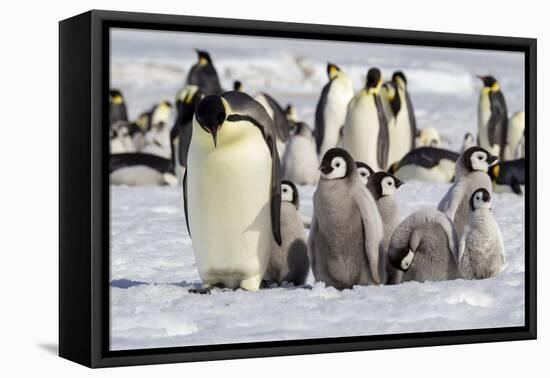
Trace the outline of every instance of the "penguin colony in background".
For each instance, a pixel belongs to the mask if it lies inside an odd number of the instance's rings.
[[[379,68],[368,69],[363,89],[354,94],[352,82],[343,69],[332,63],[327,64],[328,81],[322,90],[317,104],[313,129],[300,119],[294,106],[283,107],[265,91],[249,96],[240,81],[234,82],[232,91],[224,92],[209,52],[197,50],[197,58],[173,103],[161,101],[130,123],[124,97],[119,89],[110,90],[110,109],[111,183],[130,185],[182,185],[187,228],[192,240],[202,287],[193,291],[206,294],[216,287],[254,291],[265,285],[282,284],[304,285],[310,268],[314,279],[339,289],[349,289],[356,285],[398,284],[405,281],[441,280],[458,278],[479,279],[495,276],[503,267],[505,259],[500,229],[492,214],[491,195],[493,189],[522,192],[525,179],[525,117],[523,112],[514,113],[509,120],[505,101],[499,83],[491,76],[479,76],[483,84],[479,97],[477,137],[467,132],[460,152],[443,149],[438,129],[431,127],[418,129],[405,74],[397,70],[386,83]],[[453,183],[436,209],[422,209],[402,220],[394,196],[404,180]],[[299,190],[296,185],[316,185],[309,235],[307,239],[299,209]]]

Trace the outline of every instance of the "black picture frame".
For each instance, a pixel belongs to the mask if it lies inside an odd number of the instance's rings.
[[[59,205],[59,356],[90,367],[102,367],[289,355],[488,342],[535,339],[537,334],[536,299],[536,89],[537,39],[396,30],[305,24],[93,10],[59,22]],[[108,123],[109,55],[109,31],[111,27],[158,30],[330,40],[513,51],[525,52],[525,98],[527,147],[525,241],[525,326],[504,328],[451,331],[270,342],[182,347],[120,351],[109,351],[109,233],[108,134],[102,125]]]

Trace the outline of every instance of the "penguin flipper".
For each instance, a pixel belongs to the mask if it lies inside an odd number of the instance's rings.
[[[386,170],[388,163],[389,138],[388,125],[386,117],[384,113],[382,104],[379,96],[375,97],[376,105],[378,111],[379,127],[378,144],[377,142],[378,163],[382,170]]]
[[[414,113],[413,105],[408,92],[407,90],[406,95],[406,101],[408,110],[409,122],[411,130],[411,134],[412,138],[411,143],[411,149],[412,151],[415,147],[415,135],[417,134],[416,121]]]
[[[273,236],[278,245],[280,246],[282,242],[280,222],[281,206],[281,168],[277,150],[274,138],[274,136],[267,136],[266,139],[272,159],[271,192],[271,220]]]
[[[324,117],[324,110],[326,105],[328,94],[332,81],[325,85],[322,91],[321,95],[316,108],[315,119],[315,128],[314,132],[316,141],[317,153],[319,153],[323,141],[324,135],[325,122]]]
[[[184,174],[183,181],[183,193],[184,205],[185,219],[188,232],[191,238],[191,234],[189,224],[188,215],[187,196],[187,171],[186,169]]]
[[[491,147],[496,144],[500,146],[501,158],[505,148],[506,143],[507,131],[508,116],[506,103],[502,91],[490,92],[491,115],[488,122],[488,136]]]
[[[367,262],[371,276],[375,284],[379,284],[383,283],[380,274],[380,267],[381,263],[380,258],[380,247],[383,237],[382,221],[381,220],[374,200],[365,185],[358,185],[358,189],[354,194],[354,199],[360,211],[362,230],[363,228],[365,254],[367,258]],[[369,206],[369,202],[373,202],[370,204],[377,212],[370,211]],[[378,219],[372,219],[378,215]]]

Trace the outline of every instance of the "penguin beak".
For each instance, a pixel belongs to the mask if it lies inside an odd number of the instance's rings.
[[[396,188],[398,188],[404,184],[405,182],[401,180],[397,179],[395,181]]]
[[[324,162],[320,165],[319,169],[322,173],[326,175],[332,172],[333,168],[328,164]]]
[[[493,155],[489,155],[487,158],[487,162],[490,166],[491,165],[498,161],[498,157]]]
[[[212,127],[211,132],[212,136],[215,149],[217,146],[217,134],[219,127],[220,126],[213,128]]]

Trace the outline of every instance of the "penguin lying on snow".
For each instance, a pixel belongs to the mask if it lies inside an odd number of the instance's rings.
[[[319,179],[318,160],[315,148],[315,142],[311,130],[308,125],[302,122],[297,122],[295,126],[294,134],[290,137],[284,152],[282,160],[282,175],[284,179],[290,180],[300,185],[315,185]]]
[[[394,268],[402,271],[401,282],[412,281],[438,281],[458,278],[457,256],[459,240],[451,219],[441,212],[430,209],[426,209],[415,212],[404,220],[396,229],[391,238],[388,253],[389,260]]]
[[[123,153],[119,154],[110,154],[110,183],[113,185],[126,185],[130,186],[153,185],[175,185],[177,182],[174,172],[174,167],[172,161],[156,155],[141,153]]]
[[[280,246],[273,240],[271,253],[266,272],[264,276],[264,281],[280,284],[284,282],[292,283],[295,285],[304,285],[309,271],[309,262],[305,232],[299,212],[299,196],[297,188],[291,181],[283,180],[281,186],[281,234],[282,242]]]
[[[438,205],[438,210],[443,212],[447,215],[454,221],[457,233],[461,237],[468,218],[469,200],[474,191],[483,188],[490,192],[492,187],[491,180],[487,173],[491,165],[497,161],[497,157],[492,155],[484,149],[480,147],[471,147],[462,154],[456,164],[455,171],[455,181]]]
[[[369,179],[367,186],[375,201],[383,223],[384,238],[383,239],[383,248],[384,254],[380,256],[380,259],[387,260],[387,252],[392,234],[401,221],[400,216],[399,209],[393,195],[403,182],[389,173],[382,171],[374,173]],[[391,283],[398,283],[400,280],[400,273],[396,270],[387,262],[386,264],[386,282]]]
[[[402,180],[415,180],[433,182],[451,182],[454,176],[455,164],[459,157],[459,154],[448,150],[432,147],[421,147],[410,152],[399,162],[392,165],[388,171]]]
[[[218,96],[206,96],[197,105],[193,122],[193,134],[188,156],[188,164],[183,183],[184,205],[186,220],[203,288],[197,292],[207,292],[214,286],[220,285],[230,288],[241,288],[252,291],[258,290],[267,267],[273,240],[281,245],[280,217],[281,203],[280,166],[276,146],[275,135],[271,118],[260,104],[248,95],[237,91],[231,91]]]
[[[359,177],[364,184],[367,185],[369,179],[375,172],[370,166],[365,163],[360,161],[356,161],[356,166]]]
[[[332,148],[324,156],[320,167],[321,177],[313,198],[313,216],[308,240],[312,270],[316,281],[321,281],[338,289],[350,288],[357,284],[364,285],[384,283],[384,260],[379,259],[382,252],[383,230],[382,221],[374,199],[358,176],[354,160],[348,152],[339,148]]]
[[[318,156],[322,157],[331,148],[336,147],[339,143],[341,129],[345,121],[348,104],[354,95],[352,82],[348,75],[337,66],[331,63],[327,63],[327,72],[329,81],[323,88],[316,107],[315,118],[315,136]]]
[[[469,220],[460,243],[458,260],[461,273],[465,279],[482,279],[496,276],[502,269],[505,263],[503,239],[500,228],[493,215],[491,209],[491,195],[486,189],[479,189],[474,192],[470,199],[470,211]]]
[[[511,190],[518,195],[524,193],[525,177],[525,158],[498,163],[492,166],[489,171],[489,175],[493,183],[493,188],[495,192],[505,192]]]

